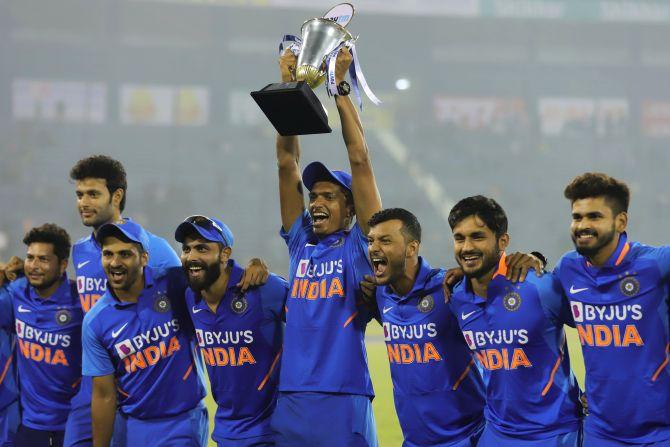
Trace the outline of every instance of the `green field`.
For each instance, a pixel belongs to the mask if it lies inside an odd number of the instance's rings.
[[[390,375],[387,354],[382,338],[382,329],[374,320],[369,326],[367,348],[370,370],[376,394],[373,404],[379,437],[380,447],[400,447],[403,439],[394,408]],[[583,361],[576,331],[571,328],[567,328],[568,344],[572,363],[572,367],[580,385],[583,389],[584,377]],[[207,396],[207,402],[210,413],[210,429],[213,429],[213,417],[215,409],[211,396]],[[214,443],[210,441],[210,447],[217,447]]]

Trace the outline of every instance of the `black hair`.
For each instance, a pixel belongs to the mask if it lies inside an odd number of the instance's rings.
[[[23,243],[27,246],[33,243],[48,243],[53,245],[53,251],[59,261],[70,258],[69,257],[71,246],[71,242],[69,234],[64,229],[53,223],[46,223],[38,227],[35,227],[27,232],[23,239]]]
[[[106,155],[95,155],[80,160],[74,165],[70,172],[70,178],[75,181],[89,178],[104,179],[106,182],[106,186],[111,196],[116,190],[121,189],[123,193],[119,208],[122,213],[125,207],[127,186],[126,173],[122,164],[118,161]]]
[[[406,242],[414,240],[421,242],[421,226],[416,216],[409,211],[402,208],[389,208],[381,210],[376,213],[369,219],[368,224],[369,227],[373,227],[381,223],[391,220],[399,220],[402,222],[403,226],[401,230]]]
[[[630,199],[630,191],[628,187],[625,183],[603,173],[593,173],[589,172],[581,175],[572,180],[566,187],[564,191],[564,196],[573,203],[577,200],[587,198],[604,197],[606,201],[612,210],[614,215],[628,211]]]
[[[449,224],[452,230],[460,222],[466,218],[472,216],[478,216],[496,236],[497,239],[507,232],[508,226],[507,217],[502,207],[493,199],[485,197],[481,195],[477,195],[461,199],[451,210],[448,219]]]

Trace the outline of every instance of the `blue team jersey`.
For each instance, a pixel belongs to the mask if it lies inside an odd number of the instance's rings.
[[[74,244],[72,250],[72,260],[76,275],[77,290],[83,311],[87,313],[107,291],[107,279],[101,263],[101,248],[93,236],[89,235]],[[158,237],[147,231],[149,242],[149,258],[148,265],[159,270],[163,270],[181,265],[178,257],[165,239]],[[82,381],[80,392],[75,397],[72,403],[73,407],[90,406],[91,398],[91,379],[85,376]]]
[[[550,275],[538,277],[530,273],[523,283],[512,283],[505,278],[506,265],[504,255],[500,261],[498,270],[488,286],[486,299],[474,294],[468,280],[463,280],[453,289],[452,304],[466,342],[483,368],[487,394],[485,416],[490,427],[504,435],[526,440],[537,440],[579,430],[582,411],[579,401],[579,390],[571,370],[563,325],[571,321],[559,283]]]
[[[70,410],[70,401],[78,390],[81,379],[81,330],[83,315],[77,294],[75,285],[64,276],[58,289],[49,298],[41,298],[31,286],[26,278],[21,278],[11,283],[0,291],[0,301],[11,302],[14,326],[17,339],[17,369],[20,379],[20,401],[22,409],[22,424],[32,429],[54,431],[63,430]]]
[[[87,376],[102,376],[114,374],[117,382],[119,408],[123,414],[140,419],[150,419],[170,417],[195,408],[205,395],[204,385],[198,372],[198,359],[193,348],[193,330],[184,299],[186,284],[181,268],[169,269],[162,274],[149,267],[144,267],[145,287],[136,303],[119,301],[108,290],[92,310],[85,316],[82,332],[83,344],[83,374]]]
[[[340,231],[319,239],[312,233],[312,221],[306,210],[293,224],[287,233],[282,229],[281,234],[287,243],[290,257],[290,274],[283,358],[281,364],[281,376],[280,391],[307,391],[358,394],[370,396],[374,395],[367,364],[367,359],[364,341],[365,327],[371,316],[357,302],[360,282],[365,274],[372,274],[367,255],[367,240],[357,223],[350,231]]]
[[[605,265],[599,268],[592,265],[582,256],[572,251],[563,256],[554,272],[558,277],[567,296],[582,347],[586,372],[586,394],[589,406],[589,415],[586,419],[585,430],[602,438],[631,443],[650,443],[670,440],[670,372],[668,368],[669,336],[670,246],[652,247],[635,242],[628,242],[625,232],[620,238],[617,248]]]
[[[283,324],[282,319],[288,285],[285,280],[272,273],[264,285],[250,289],[242,294],[236,286],[245,270],[231,260],[229,264],[231,271],[226,291],[214,314],[198,293],[189,288],[186,293],[186,301],[195,329],[198,344],[208,372],[212,393],[217,406],[213,439],[222,444],[227,440],[249,438],[272,434],[270,419],[276,405],[279,370],[278,364],[281,357]]]
[[[0,412],[16,401],[18,397],[18,392],[17,388],[15,363],[15,350],[16,338],[13,332],[14,323],[13,314],[13,308],[11,300],[4,299],[0,299]],[[0,291],[0,295],[4,294],[3,287]]]
[[[376,295],[378,308],[381,315],[391,372],[396,410],[405,440],[404,446],[445,446],[465,439],[482,426],[485,401],[484,384],[461,333],[459,326],[444,295],[442,288],[445,270],[432,268],[420,257],[420,267],[412,290],[405,296],[396,295],[390,286],[377,287]]]

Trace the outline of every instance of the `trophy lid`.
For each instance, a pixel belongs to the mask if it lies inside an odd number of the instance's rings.
[[[344,27],[346,27],[353,17],[355,13],[354,6],[350,3],[342,3],[335,6],[328,11],[323,15],[323,18],[329,19],[339,24]]]

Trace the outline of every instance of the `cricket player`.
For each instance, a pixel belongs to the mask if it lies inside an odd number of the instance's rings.
[[[564,255],[554,271],[569,299],[569,306],[576,325],[584,356],[589,414],[585,423],[584,447],[644,446],[649,447],[670,446],[670,371],[668,367],[670,349],[668,300],[670,295],[670,246],[654,247],[629,240],[626,232],[630,194],[626,184],[605,174],[587,173],[577,177],[565,188],[564,195],[570,201],[572,218],[571,235],[576,250]]]
[[[15,329],[17,341],[17,367],[20,383],[21,424],[15,439],[15,446],[46,447],[62,447],[65,427],[70,408],[70,401],[78,390],[81,379],[81,330],[83,314],[76,291],[76,285],[68,280],[66,270],[70,253],[70,238],[66,231],[53,224],[46,224],[29,230],[23,241],[28,248],[24,264],[24,276],[0,288],[0,306],[8,311],[1,316],[3,330]]]
[[[243,292],[237,285],[245,270],[231,258],[234,239],[231,230],[220,220],[203,216],[191,216],[178,226],[174,238],[182,244],[181,262],[190,286],[186,292],[186,303],[195,328],[197,343],[204,359],[217,409],[212,437],[220,447],[253,447],[274,446],[274,432],[270,425],[278,394],[279,368],[282,346],[284,308],[288,284],[281,278],[271,273],[265,284]]]
[[[290,261],[290,275],[285,334],[280,376],[280,395],[271,426],[277,431],[276,446],[340,447],[377,446],[376,432],[371,402],[374,395],[367,364],[364,337],[365,327],[371,316],[358,303],[359,283],[371,270],[367,256],[367,220],[382,207],[359,117],[344,88],[340,94],[335,96],[352,173],[331,170],[318,161],[309,164],[300,176],[298,138],[277,136],[277,150],[282,228],[281,234],[288,246]],[[338,56],[335,74],[337,85],[342,85],[353,56],[344,48]],[[291,81],[297,59],[288,51],[279,59],[283,82]],[[309,208],[305,209],[302,184],[309,190]]]
[[[492,199],[481,196],[464,198],[454,206],[449,215],[449,222],[454,236],[454,254],[466,277],[455,287],[452,296],[452,304],[466,342],[483,368],[487,385],[485,415],[487,423],[478,445],[482,447],[580,447],[582,406],[579,401],[579,390],[571,370],[563,325],[571,322],[560,285],[550,274],[539,277],[530,274],[524,282],[514,283],[506,279],[505,250],[509,243],[507,218],[503,209]]]
[[[130,446],[206,446],[208,431],[207,411],[203,402],[205,390],[198,366],[199,359],[193,348],[193,330],[184,299],[186,284],[181,267],[160,271],[148,266],[150,244],[147,233],[137,224],[129,220],[105,225],[98,229],[96,239],[102,248],[102,264],[108,279],[108,290],[83,320],[83,374],[93,378],[92,399],[93,443],[95,447],[106,447],[110,444],[116,416],[123,420],[114,433],[115,443]],[[115,415],[118,401],[119,415]]]
[[[421,239],[421,227],[416,217],[408,211],[400,208],[392,208],[379,211],[369,220],[368,249],[376,284],[376,300],[384,331],[392,377],[395,406],[404,437],[403,447],[470,447],[475,445],[484,425],[483,411],[485,402],[484,384],[461,333],[458,322],[451,309],[442,287],[446,270],[432,268],[419,254]]]
[[[126,173],[122,163],[104,155],[96,155],[79,160],[71,170],[70,177],[75,183],[77,206],[83,225],[91,228],[93,232],[75,243],[72,250],[72,260],[75,271],[78,295],[84,312],[88,312],[107,291],[107,279],[101,263],[101,247],[94,237],[99,228],[106,223],[124,221],[121,215],[125,207],[127,186]],[[68,419],[65,434],[65,447],[90,447],[92,443],[91,416],[91,378],[84,376],[82,380],[81,389],[72,402],[72,409]],[[149,266],[160,271],[180,266],[179,258],[166,240],[147,232],[148,242]]]

